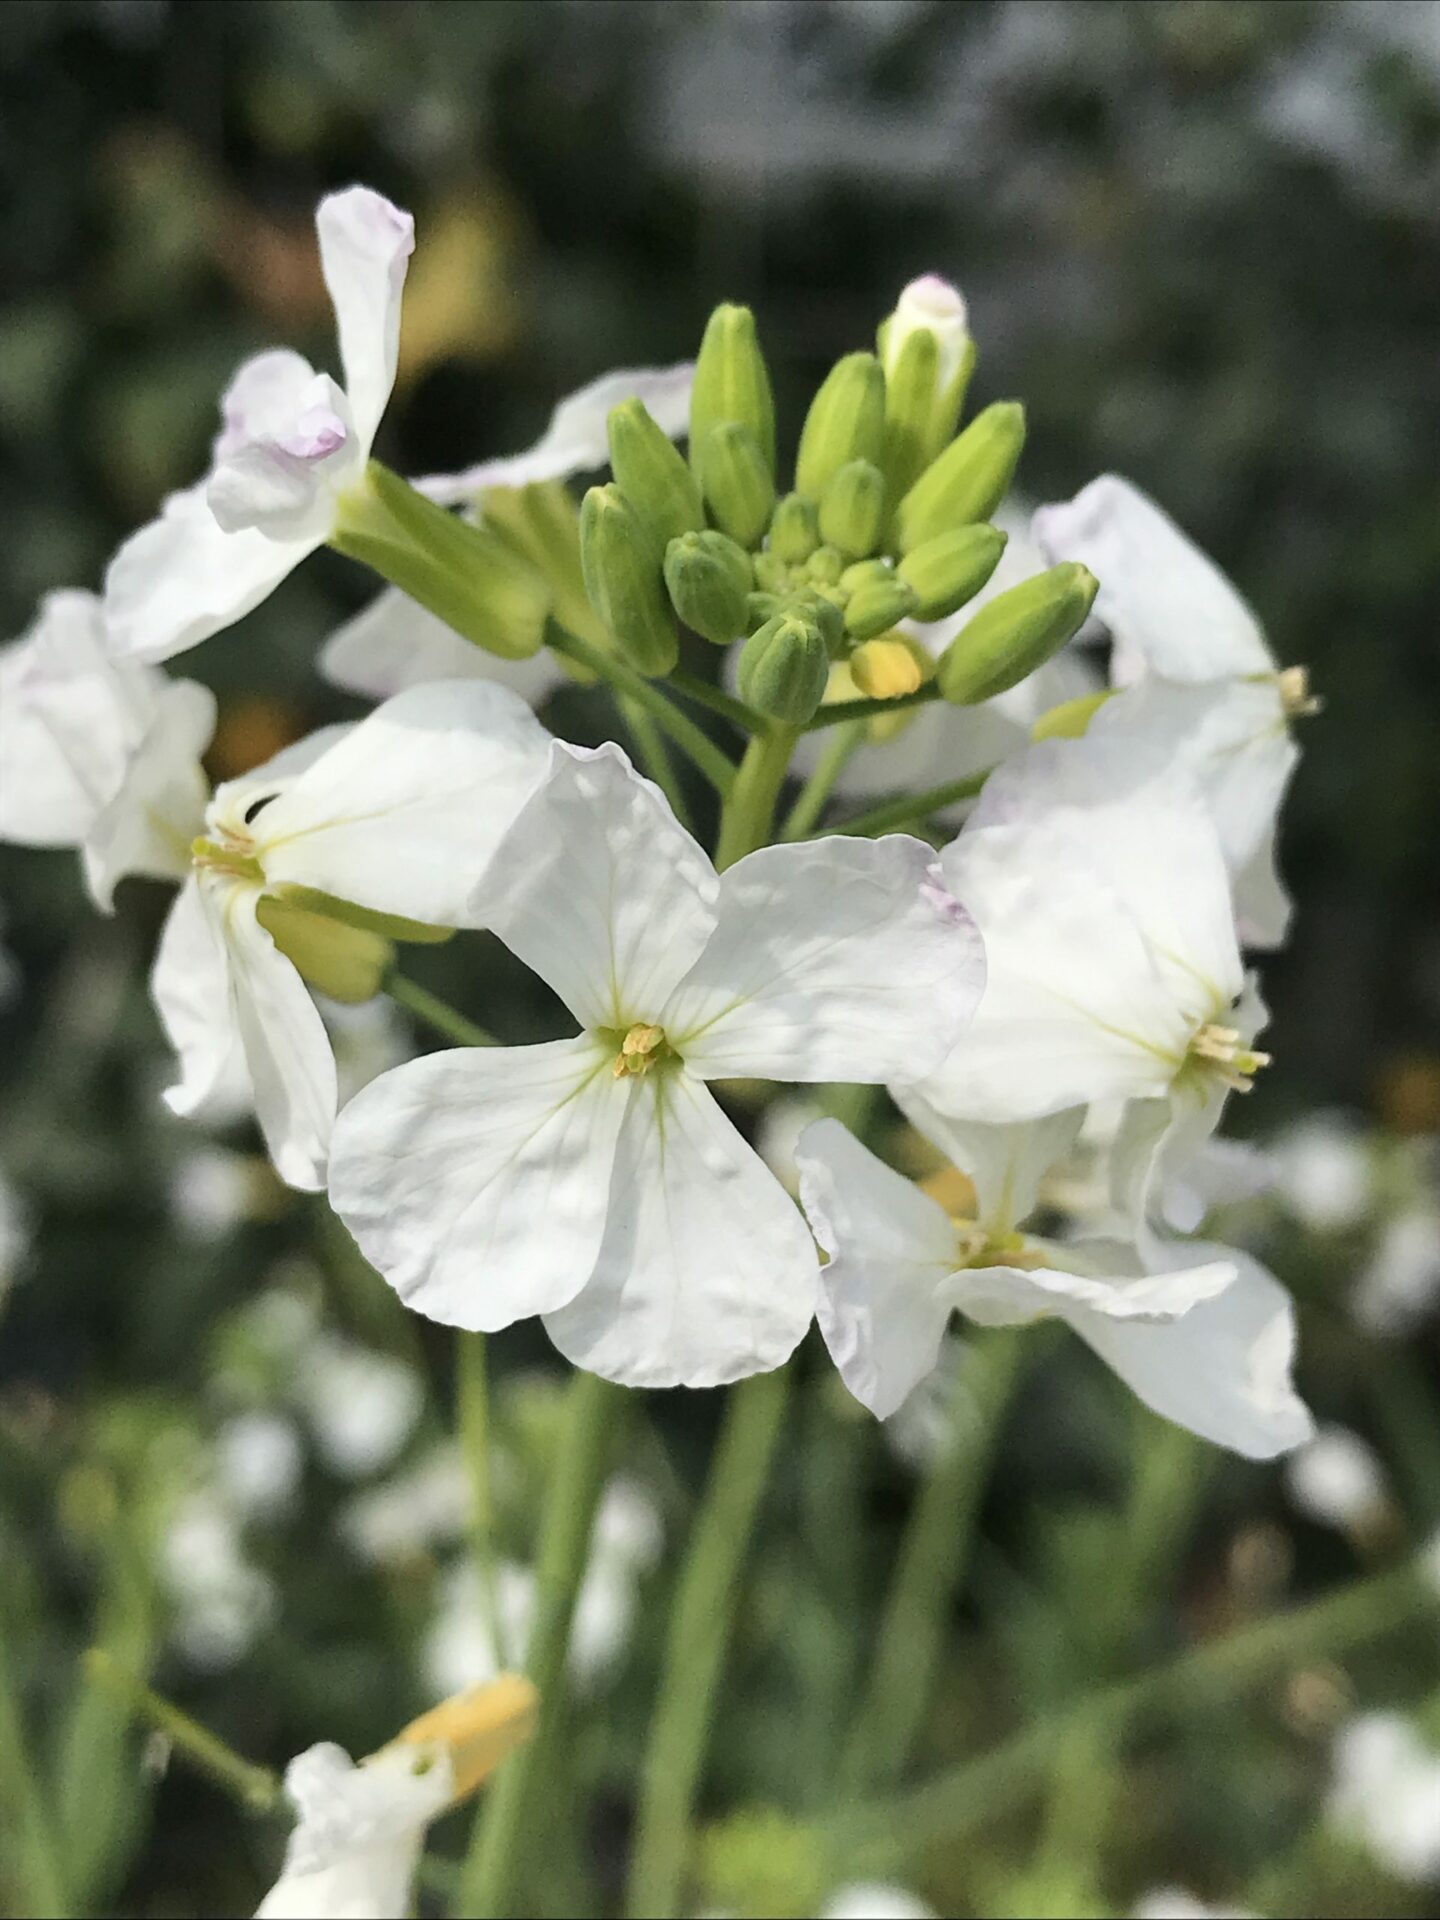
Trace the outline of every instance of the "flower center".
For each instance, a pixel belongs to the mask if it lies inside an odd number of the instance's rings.
[[[1029,1245],[1024,1234],[1016,1231],[996,1235],[973,1219],[952,1215],[951,1222],[956,1234],[957,1262],[959,1267],[974,1269],[995,1266],[1004,1266],[1025,1270],[1036,1270],[1050,1265],[1043,1250]]]
[[[628,1076],[639,1076],[648,1072],[652,1066],[672,1056],[663,1027],[647,1023],[636,1023],[625,1033],[613,1065],[613,1077],[618,1080]]]
[[[1271,1061],[1271,1054],[1246,1047],[1237,1028],[1207,1022],[1193,1035],[1188,1056],[1207,1070],[1214,1073],[1229,1087],[1236,1091],[1247,1092],[1253,1085],[1253,1076]]]
[[[195,866],[231,874],[238,878],[257,880],[263,879],[263,871],[248,836],[240,836],[218,828],[221,836],[218,840],[202,836],[195,838],[190,844],[190,853]]]

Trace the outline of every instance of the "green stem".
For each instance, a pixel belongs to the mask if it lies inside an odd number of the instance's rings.
[[[932,680],[914,692],[885,699],[860,698],[823,704],[811,719],[802,726],[801,731],[816,731],[854,720],[869,720],[932,702],[940,697],[938,684]]]
[[[0,1617],[0,1804],[5,1804],[16,1845],[14,1862],[25,1911],[62,1920],[72,1912],[62,1866],[57,1830],[43,1796],[27,1743],[16,1682],[10,1668],[7,1623]]]
[[[201,1770],[253,1812],[267,1812],[277,1805],[282,1795],[282,1782],[272,1771],[245,1760],[220,1738],[123,1669],[102,1648],[92,1647],[83,1655],[86,1675],[160,1732]]]
[[[884,1610],[864,1701],[852,1727],[841,1767],[841,1784],[852,1796],[889,1787],[902,1775],[934,1701],[934,1684],[998,1434],[1019,1372],[1022,1344],[1014,1335],[978,1342],[963,1387],[972,1397],[973,1417],[957,1418],[947,1446],[920,1487],[912,1505]]]
[[[733,790],[723,807],[715,864],[721,872],[747,854],[766,844],[770,837],[776,806],[798,734],[795,728],[776,724],[751,739],[739,768]]]
[[[986,769],[980,773],[937,786],[915,796],[903,796],[827,828],[824,832],[858,836],[873,836],[926,821],[936,813],[959,801],[977,797],[993,769]]]
[[[582,665],[651,715],[671,740],[684,753],[723,798],[728,797],[737,775],[734,763],[688,716],[684,714],[657,688],[616,655],[603,651],[552,620],[545,631],[552,650]]]
[[[1190,1650],[1140,1676],[1099,1689],[1069,1708],[1025,1729],[981,1757],[955,1765],[926,1784],[903,1794],[847,1809],[820,1833],[835,1879],[887,1874],[936,1845],[957,1845],[1000,1814],[1012,1815],[1046,1775],[1063,1743],[1091,1725],[1116,1737],[1158,1724],[1194,1702],[1214,1708],[1230,1704],[1279,1672],[1321,1657],[1334,1657],[1395,1627],[1422,1610],[1436,1610],[1437,1597],[1424,1569],[1409,1563]]]
[[[459,1437],[468,1472],[470,1491],[470,1525],[472,1550],[486,1621],[497,1668],[507,1670],[511,1657],[498,1589],[491,1462],[490,1404],[487,1341],[484,1333],[461,1330],[458,1334],[456,1361],[456,1385]]]
[[[664,793],[678,821],[689,831],[693,831],[693,823],[661,732],[653,716],[630,696],[617,694],[616,699],[623,721],[633,740],[637,754],[647,774]]]
[[[392,968],[386,975],[383,989],[389,997],[454,1044],[463,1047],[490,1047],[498,1044],[494,1036],[461,1014],[427,989]]]
[[[737,1602],[743,1563],[781,1428],[790,1385],[788,1368],[747,1378],[731,1391],[703,1502],[692,1531],[671,1611],[662,1663],[660,1687],[641,1771],[635,1840],[625,1910],[634,1920],[680,1913],[682,1885],[690,1851],[692,1806],[711,1724],[715,1692]]]
[[[779,836],[782,841],[791,842],[807,837],[819,819],[839,777],[853,755],[866,739],[867,725],[863,722],[849,722],[837,728],[825,745],[815,768],[803,786]]]
[[[557,1720],[573,1617],[616,1422],[624,1403],[621,1390],[592,1374],[576,1371],[569,1386],[564,1422],[541,1516],[534,1610],[524,1668],[539,1692],[539,1715],[534,1738],[506,1760],[481,1804],[462,1875],[457,1912],[468,1915],[503,1915],[515,1911],[515,1888],[522,1851],[528,1840],[531,1807],[544,1776],[539,1762],[554,1744],[546,1738]]]
[[[764,716],[715,685],[683,669],[676,668],[668,676],[668,683],[676,692],[722,717],[747,735],[764,730],[768,724]]]

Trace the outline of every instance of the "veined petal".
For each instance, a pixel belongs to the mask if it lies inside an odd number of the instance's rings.
[[[414,238],[413,218],[371,189],[354,186],[323,199],[315,215],[322,269],[335,313],[346,388],[363,457],[368,454],[395,381],[403,289]]]
[[[719,882],[709,858],[677,820],[659,789],[635,773],[624,753],[611,742],[594,750],[554,742],[549,770],[518,818],[490,868],[482,891],[486,925],[555,990],[584,1028],[625,1029],[639,1021],[653,1022],[710,937]]]
[[[1102,1272],[1109,1248],[1092,1250],[1084,1243],[1046,1249],[1059,1265],[1030,1268],[990,1265],[967,1268],[954,1274],[947,1287],[951,1304],[979,1325],[1016,1326],[1051,1317],[1062,1318],[1094,1346],[1093,1329],[1098,1323],[1156,1326],[1177,1322],[1201,1302],[1214,1298],[1235,1281],[1235,1265],[1229,1259],[1118,1282]],[[1081,1271],[1067,1270],[1067,1264],[1085,1268]]]
[[[802,1082],[912,1080],[940,1062],[975,1009],[984,981],[984,956],[973,920],[940,880],[932,848],[917,839],[898,835],[875,840],[829,837],[801,844],[766,847],[745,857],[721,876],[715,927],[707,945],[658,1018],[692,1073],[705,1078],[750,1076]]]
[[[1277,828],[1273,820],[1255,852],[1234,878],[1234,900],[1238,932],[1242,945],[1254,949],[1276,949],[1283,945],[1288,933],[1292,912],[1292,904],[1277,869]]]
[[[1033,518],[1033,535],[1051,564],[1072,560],[1086,565],[1100,581],[1095,610],[1114,636],[1126,680],[1150,671],[1175,681],[1197,681],[1272,671],[1275,665],[1254,615],[1225,575],[1150,498],[1119,476],[1104,475],[1089,484],[1071,501],[1041,508]]]
[[[323,534],[290,541],[273,539],[252,528],[229,534],[221,529],[206,500],[206,481],[166,499],[160,516],[128,539],[111,560],[105,575],[104,612],[108,648],[117,659],[165,660],[235,622],[260,602],[323,540]]]
[[[608,1051],[588,1036],[536,1046],[446,1051],[407,1063],[372,1082],[345,1107],[336,1126],[329,1181],[330,1201],[365,1254],[409,1306],[440,1323],[490,1331],[563,1305],[586,1283],[604,1235],[616,1143],[633,1084],[614,1080]]]
[[[239,1085],[249,1085],[233,1003],[228,955],[216,925],[201,899],[200,883],[192,877],[180,890],[162,929],[151,977],[151,994],[166,1034],[179,1059],[180,1078],[163,1096],[172,1111],[187,1116],[232,1106]]]
[[[665,368],[620,369],[599,377],[559,403],[542,438],[521,454],[486,460],[458,474],[429,476],[412,484],[442,505],[473,501],[490,486],[518,487],[609,466],[606,420],[611,409],[627,398],[638,397],[664,432],[674,439],[686,433],[694,363],[684,362]]]
[[[913,1125],[971,1179],[976,1190],[980,1223],[994,1235],[1010,1234],[1035,1210],[1042,1178],[1074,1145],[1085,1117],[1085,1108],[1076,1107],[1036,1120],[1006,1125],[990,1125],[953,1119],[937,1110],[918,1088],[896,1087],[892,1096]]]
[[[153,721],[131,756],[117,792],[88,829],[82,850],[87,885],[98,908],[112,911],[114,886],[128,873],[163,878],[183,878],[190,870],[190,848],[204,821],[209,788],[199,761],[214,732],[216,701],[209,689],[185,680],[167,686],[160,695]]]
[[[606,1228],[592,1273],[570,1304],[546,1315],[546,1327],[558,1348],[576,1365],[631,1387],[716,1386],[781,1366],[802,1339],[815,1310],[818,1264],[804,1220],[777,1181],[734,1128],[701,1082],[673,1067],[635,1080],[615,1155]]]
[[[480,886],[494,851],[545,773],[550,737],[518,696],[490,682],[429,682],[393,697],[304,770],[256,819],[250,833],[269,886],[295,885],[318,889],[367,908],[443,925],[485,925]]]
[[[320,651],[318,666],[323,677],[345,690],[377,701],[424,682],[470,678],[491,681],[510,689],[535,708],[555,686],[566,683],[567,677],[546,647],[526,660],[507,661],[473,644],[397,588],[387,588],[329,638]]]
[[[937,1203],[863,1147],[839,1122],[827,1118],[806,1128],[796,1150],[802,1202],[814,1236],[831,1258],[820,1274],[818,1321],[828,1349],[848,1389],[878,1418],[888,1418],[934,1368],[952,1308],[944,1287],[957,1262],[956,1230]]]

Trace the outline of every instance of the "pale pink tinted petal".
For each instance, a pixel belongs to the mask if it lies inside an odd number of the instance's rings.
[[[323,273],[335,311],[346,390],[361,450],[367,455],[393,387],[397,362],[403,288],[414,241],[413,218],[370,189],[357,185],[326,197],[317,209],[316,221]]]

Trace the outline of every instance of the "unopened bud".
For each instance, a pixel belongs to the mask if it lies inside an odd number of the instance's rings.
[[[761,590],[782,597],[787,591],[792,581],[792,570],[778,554],[768,549],[754,554],[752,564],[754,584]]]
[[[792,725],[800,725],[814,714],[822,699],[829,675],[829,656],[819,625],[800,611],[786,609],[778,613],[748,638],[740,655],[737,678],[740,695],[753,708],[767,716]]]
[[[915,611],[916,599],[914,588],[889,569],[866,581],[852,592],[846,606],[844,618],[846,631],[853,639],[863,641],[882,633]]]
[[[660,554],[652,534],[617,485],[612,483],[587,490],[581,509],[581,554],[586,590],[593,607],[610,632],[621,655],[640,672],[650,677],[669,673],[678,659],[678,636],[663,586]]]
[[[350,1004],[362,1003],[376,995],[395,957],[391,943],[377,933],[346,924],[285,899],[263,895],[256,906],[256,918],[282,954],[288,958],[306,982],[333,999]]]
[[[685,625],[717,645],[726,645],[746,630],[746,610],[751,574],[749,557],[721,532],[708,530],[687,532],[670,541],[664,558],[664,578],[674,610]]]
[[[1093,716],[1113,695],[1113,689],[1103,689],[1058,704],[1039,716],[1031,728],[1031,739],[1036,742],[1054,738],[1073,739],[1083,737]]]
[[[684,458],[638,398],[631,398],[614,407],[606,418],[612,470],[616,483],[654,534],[662,548],[675,537],[704,526],[704,513],[699,486]]]
[[[846,563],[844,557],[837,548],[823,544],[814,551],[804,565],[806,578],[820,586],[834,586],[839,582]]]
[[[731,419],[709,427],[699,449],[698,472],[705,499],[718,526],[742,547],[748,549],[756,547],[769,521],[775,498],[772,473],[751,427]]]
[[[987,520],[1005,495],[1016,468],[1025,435],[1024,409],[1018,402],[997,402],[980,413],[950,446],[922,473],[898,505],[895,526],[901,551],[907,554],[940,534],[966,524]]]
[[[751,591],[746,598],[746,631],[752,633],[771,619],[779,609],[781,602],[780,595],[767,591]]]
[[[832,475],[821,498],[819,517],[820,531],[825,541],[852,558],[871,554],[878,544],[883,520],[884,480],[878,467],[865,459],[855,459],[844,464]]]
[[[904,288],[896,308],[878,331],[886,384],[884,468],[892,499],[900,497],[950,440],[955,431],[975,358],[965,303],[957,289],[937,275],[925,275]]]
[[[979,610],[954,639],[940,662],[938,677],[941,695],[952,704],[969,705],[987,700],[1015,686],[1046,661],[1079,629],[1089,612],[1099,584],[1087,568],[1072,562],[1057,566],[1002,593]]]
[[[815,503],[801,493],[790,493],[777,503],[770,522],[769,549],[782,562],[788,565],[798,565],[807,560],[819,544],[818,515]]]
[[[913,587],[917,595],[916,617],[922,620],[939,620],[955,612],[977,593],[995,570],[1007,542],[1006,534],[984,522],[942,533],[906,555],[899,564],[897,573]]]
[[[858,352],[845,356],[831,371],[815,395],[804,422],[797,455],[796,489],[813,499],[820,499],[832,477],[848,462],[859,459],[878,464],[883,447],[885,398],[884,377],[878,360],[872,355]]]
[[[917,647],[898,635],[887,635],[869,640],[858,646],[850,656],[849,665],[856,688],[864,697],[879,699],[893,698],[916,692],[925,681],[925,667]]]
[[[840,603],[825,592],[812,587],[798,589],[791,597],[791,604],[814,620],[819,627],[831,658],[836,658],[843,649],[844,637],[843,611]]]
[[[724,304],[714,309],[706,328],[695,367],[690,406],[690,460],[703,484],[702,450],[709,431],[718,424],[735,421],[750,428],[768,471],[773,477],[775,461],[775,417],[769,376],[758,343],[753,315],[746,306]]]

